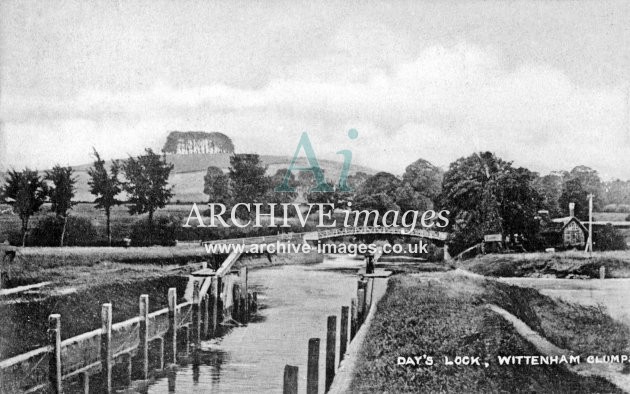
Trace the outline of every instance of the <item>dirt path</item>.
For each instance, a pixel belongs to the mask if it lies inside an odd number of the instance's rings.
[[[557,347],[532,329],[521,320],[507,311],[493,304],[489,304],[488,308],[501,316],[513,325],[517,332],[534,346],[543,355],[547,356],[576,355],[574,352]],[[630,392],[630,375],[623,373],[623,364],[591,364],[587,363],[582,358],[582,363],[574,365],[566,365],[570,370],[583,376],[599,376],[604,378],[621,388],[626,392]]]

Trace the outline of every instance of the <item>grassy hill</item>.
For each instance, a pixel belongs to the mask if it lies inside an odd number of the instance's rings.
[[[167,161],[174,164],[174,170],[169,180],[174,187],[174,196],[172,201],[189,202],[207,201],[207,196],[203,193],[204,177],[208,167],[215,166],[227,171],[230,164],[230,154],[225,154],[195,154],[187,155],[175,154],[167,156]],[[77,187],[76,200],[92,202],[95,197],[89,192],[88,183],[89,178],[87,171],[92,163],[74,166],[78,180]],[[260,155],[262,163],[268,167],[267,174],[274,174],[278,169],[287,168],[292,158],[288,156]],[[319,164],[324,169],[327,179],[338,179],[342,166],[341,162],[330,160],[319,160]],[[351,175],[357,172],[372,174],[378,172],[371,168],[353,165],[350,170]],[[307,166],[306,158],[299,158],[297,165],[302,167]]]

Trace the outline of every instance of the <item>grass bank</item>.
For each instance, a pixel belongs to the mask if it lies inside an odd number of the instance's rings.
[[[534,329],[541,329],[543,334],[559,346],[592,354],[615,350],[617,355],[628,350],[627,342],[628,330],[605,315],[602,311],[578,307],[570,312],[568,307],[544,296],[529,294],[530,290],[447,273],[428,279],[413,275],[391,278],[387,293],[379,303],[377,313],[360,352],[352,385],[352,392],[609,392],[621,392],[615,386],[597,377],[582,377],[561,366],[498,365],[497,356],[537,354],[536,349],[518,334],[509,323],[486,307],[487,303],[494,303],[519,317]],[[482,366],[449,366],[444,363],[445,355],[452,359],[457,355],[480,356]],[[400,356],[423,356],[432,356],[435,364],[431,366],[399,366],[396,359]],[[538,308],[530,306],[527,299],[541,297]],[[564,327],[574,328],[578,325],[582,326],[580,332],[561,331]],[[621,330],[619,337],[607,337],[615,330]],[[601,344],[605,339],[611,344],[607,348]],[[584,339],[570,340],[578,335]],[[482,362],[489,362],[487,369]]]
[[[11,287],[45,281],[51,281],[61,285],[90,285],[95,279],[99,285],[104,281],[121,279],[125,280],[144,279],[151,277],[158,277],[172,274],[171,269],[183,264],[208,260],[209,256],[201,246],[188,245],[179,247],[139,247],[135,248],[97,247],[37,247],[21,248],[17,257],[12,264],[3,266],[3,270],[9,274],[10,279],[7,287]]]
[[[33,349],[46,344],[48,315],[59,312],[62,317],[62,335],[64,339],[98,328],[101,323],[101,305],[109,301],[113,306],[113,319],[116,323],[138,315],[138,299],[141,294],[149,294],[151,312],[167,306],[167,292],[170,287],[175,287],[180,298],[180,303],[189,279],[187,274],[200,266],[196,265],[186,266],[127,263],[98,260],[88,254],[85,259],[78,258],[84,253],[76,253],[66,260],[46,259],[44,254],[40,252],[41,261],[35,260],[21,267],[21,274],[39,281],[53,281],[53,285],[41,289],[42,294],[36,295],[16,294],[2,298],[0,305],[0,359],[7,358]],[[235,269],[245,266],[255,269],[278,265],[315,263],[319,259],[317,255],[286,254],[269,256],[245,255],[235,265]],[[137,248],[147,250],[146,255],[166,258],[165,248]],[[116,250],[99,254],[96,250],[98,256],[116,257]],[[68,291],[61,293],[52,290],[63,289]],[[60,248],[49,248],[58,252]]]
[[[108,302],[112,303],[113,321],[117,323],[138,315],[138,299],[141,294],[149,294],[150,312],[167,306],[167,296],[168,288],[173,287],[177,288],[179,296],[183,296],[188,280],[188,276],[171,274],[171,276],[145,278],[141,280],[137,278],[129,279],[118,277],[116,281],[102,281],[95,277],[91,287],[78,289],[75,293],[47,296],[42,299],[0,304],[0,313],[3,317],[0,321],[0,360],[46,345],[47,341],[48,316],[53,313],[61,313],[62,325],[62,340],[101,327],[101,305]]]
[[[599,267],[606,266],[606,277],[621,278],[630,278],[630,251],[594,252],[592,257],[583,252],[575,251],[566,252],[546,253],[496,254],[490,254],[476,257],[472,259],[459,262],[458,266],[469,271],[486,276],[501,277],[546,277],[569,278],[573,277],[588,278],[599,278]]]

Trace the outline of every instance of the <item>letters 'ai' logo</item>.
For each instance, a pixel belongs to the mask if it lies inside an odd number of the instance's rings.
[[[281,184],[274,189],[277,192],[295,192],[295,188],[290,186],[289,182],[292,171],[299,171],[312,172],[315,180],[316,184],[309,192],[334,192],[333,187],[326,183],[323,171],[322,171],[311,143],[307,132],[303,132],[294,155]],[[345,192],[349,192],[353,191],[347,184],[347,179],[352,159],[352,152],[349,150],[342,150],[335,153],[343,155],[344,160],[338,183],[338,191]],[[309,167],[297,167],[296,163],[302,150],[304,151]],[[348,137],[353,140],[358,138],[358,132],[355,128],[348,131]]]

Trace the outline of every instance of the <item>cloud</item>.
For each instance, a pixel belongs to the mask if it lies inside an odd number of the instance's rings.
[[[331,153],[354,144],[355,162],[372,165],[399,173],[413,160],[423,157],[444,166],[458,157],[476,150],[494,150],[505,158],[542,171],[585,164],[601,170],[605,176],[630,177],[629,162],[624,151],[628,147],[626,98],[623,90],[609,87],[587,88],[577,85],[561,70],[542,64],[523,64],[515,68],[505,67],[499,52],[492,48],[461,43],[450,47],[436,45],[425,48],[413,61],[401,62],[394,66],[350,70],[342,77],[332,75],[301,78],[294,71],[289,78],[275,78],[259,89],[240,88],[220,83],[195,87],[175,87],[159,82],[149,89],[118,92],[90,90],[66,100],[26,96],[2,97],[2,117],[6,121],[8,147],[19,145],[25,131],[34,138],[28,143],[38,155],[49,147],[73,141],[78,151],[95,139],[107,147],[113,135],[125,138],[128,151],[138,151],[145,145],[159,146],[168,129],[222,130],[234,138],[238,150],[291,155],[301,131],[308,131],[321,140],[322,151]],[[352,50],[356,45],[343,46],[345,34],[342,30],[336,37],[336,47],[341,51]],[[350,126],[359,129],[360,139],[351,143],[344,134]],[[268,145],[270,134],[278,142],[272,146]],[[315,59],[308,69],[316,69],[319,59]],[[121,148],[113,143],[112,156]],[[66,128],[59,136],[57,127]]]

